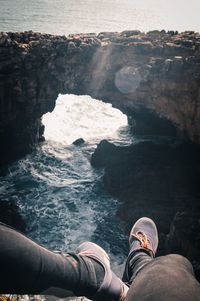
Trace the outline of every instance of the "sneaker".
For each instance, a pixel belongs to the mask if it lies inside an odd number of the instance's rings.
[[[122,280],[130,286],[136,276],[141,269],[149,262],[154,258],[157,250],[158,244],[158,235],[156,225],[150,218],[144,217],[136,221],[132,228],[130,233],[129,240],[130,250],[126,262]],[[145,261],[137,267],[135,266],[133,270],[133,265],[135,265],[135,262],[138,262],[137,253],[143,252],[149,255],[145,259]]]
[[[157,228],[155,224],[152,219],[145,217],[143,217],[136,221],[136,222],[133,226],[130,233],[129,240],[130,250],[129,254],[139,250],[141,249],[147,252],[148,253],[153,257],[155,257],[158,245],[158,235]]]
[[[91,242],[85,242],[80,245],[76,251],[77,254],[84,257],[91,258],[97,261],[104,269],[105,273],[103,281],[100,287],[92,298],[92,300],[117,301],[123,301],[125,298],[129,288],[112,272],[110,266],[110,262],[108,254],[99,246]]]

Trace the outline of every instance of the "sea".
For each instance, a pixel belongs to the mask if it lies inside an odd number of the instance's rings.
[[[53,250],[74,251],[82,241],[92,241],[105,248],[111,258],[111,266],[117,274],[121,274],[124,260],[128,251],[128,235],[116,213],[120,205],[120,201],[110,195],[106,190],[102,182],[103,171],[92,167],[90,163],[91,156],[97,145],[102,139],[106,139],[118,145],[127,145],[138,142],[138,137],[134,137],[127,123],[127,117],[109,104],[104,103],[99,99],[93,99],[87,95],[78,96],[74,95],[58,95],[55,110],[43,116],[43,122],[45,126],[45,135],[46,141],[33,152],[9,166],[8,174],[0,179],[0,199],[14,199],[26,224],[26,233],[32,238],[44,246]],[[162,0],[0,0],[0,31],[7,31],[18,32],[32,30],[38,32],[62,35],[66,35],[74,33],[98,33],[108,31],[140,30],[146,32],[152,30],[174,30],[183,31],[187,30],[200,31],[200,0],[170,0],[166,1]],[[79,138],[83,138],[85,143],[76,147],[72,142]]]

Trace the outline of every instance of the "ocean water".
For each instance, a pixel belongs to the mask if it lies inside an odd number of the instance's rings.
[[[86,32],[117,31],[121,31],[131,29],[137,29],[144,31],[157,29],[176,30],[180,31],[189,30],[200,31],[200,22],[199,18],[200,4],[200,0],[167,0],[78,0],[0,0],[0,31],[18,31],[31,30],[56,34],[64,34]]]
[[[45,126],[45,133],[46,141],[37,150],[11,165],[7,176],[0,178],[0,198],[13,198],[18,205],[19,211],[26,223],[28,235],[41,244],[53,250],[58,249],[64,251],[74,251],[82,241],[93,241],[104,247],[111,257],[113,266],[116,272],[120,272],[120,268],[127,250],[127,237],[120,222],[116,216],[116,211],[120,203],[107,193],[102,182],[103,171],[92,168],[90,162],[91,155],[99,141],[105,138],[119,145],[125,145],[135,141],[127,125],[127,117],[110,105],[94,99],[88,96],[64,95],[59,95],[54,111],[43,116],[43,122]],[[86,141],[82,146],[76,146],[71,143],[81,137]]]
[[[33,153],[18,161],[10,166],[8,176],[0,178],[0,198],[14,198],[27,225],[27,233],[34,239],[48,248],[73,251],[82,241],[90,240],[99,244],[109,253],[114,270],[118,272],[127,252],[127,236],[116,216],[116,211],[119,206],[119,202],[107,193],[102,183],[102,171],[92,168],[90,164],[90,157],[99,141],[106,138],[120,145],[128,144],[135,141],[130,133],[126,117],[112,106],[90,98],[89,96],[59,95],[54,112],[46,115],[42,118],[46,128],[45,133],[46,141]],[[55,34],[65,34],[85,32],[120,31],[134,29],[145,31],[156,29],[176,30],[180,31],[189,30],[200,31],[200,23],[199,18],[200,4],[199,0],[182,1],[178,0],[47,0],[0,0],[0,31],[21,31],[30,30]],[[73,140],[82,137],[87,142],[79,147],[72,145]]]

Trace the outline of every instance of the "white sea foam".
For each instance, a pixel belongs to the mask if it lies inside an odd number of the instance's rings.
[[[92,99],[88,96],[60,95],[55,109],[52,113],[44,116],[46,142],[34,152],[10,166],[8,175],[0,180],[1,195],[6,198],[14,198],[26,223],[28,234],[35,240],[52,249],[60,249],[64,251],[74,251],[79,244],[88,240],[98,243],[108,251],[115,269],[118,273],[124,254],[125,236],[115,215],[119,203],[106,192],[101,180],[102,172],[92,168],[90,162],[91,154],[98,141],[106,137],[121,143],[121,139],[125,141],[130,139],[127,129],[127,119],[121,112],[100,101]],[[70,145],[73,141],[81,136],[88,142],[80,147]],[[123,131],[118,131],[118,127],[122,127]]]
[[[48,140],[54,141],[65,144],[71,144],[75,140],[81,137],[82,138],[87,141],[91,139],[104,137],[109,136],[113,138],[117,137],[117,130],[121,127],[127,125],[127,117],[118,110],[113,108],[112,108],[111,104],[106,104],[98,100],[93,99],[89,96],[63,95],[59,95],[55,109],[52,113],[48,113],[43,116],[43,122],[45,126],[45,138]]]

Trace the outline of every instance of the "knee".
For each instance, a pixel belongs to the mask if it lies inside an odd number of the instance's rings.
[[[185,257],[181,255],[177,254],[169,254],[171,255],[166,255],[165,257],[169,264],[170,263],[170,261],[173,266],[178,266],[185,269],[189,272],[193,274],[194,276],[194,273],[192,265],[190,261]]]

